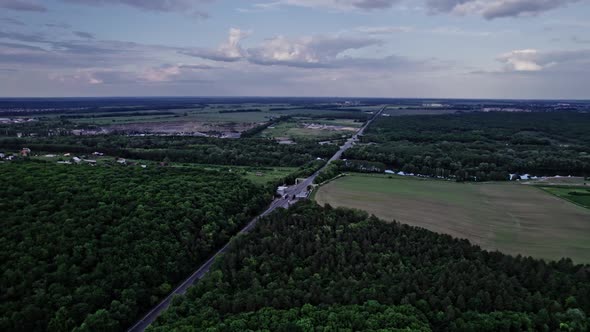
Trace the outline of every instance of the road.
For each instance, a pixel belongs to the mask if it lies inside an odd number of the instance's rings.
[[[359,140],[359,136],[363,134],[366,129],[386,108],[385,106],[378,112],[359,129],[355,135],[346,141],[324,167],[296,185],[290,186],[285,191],[285,195],[281,198],[275,199],[265,211],[255,218],[238,233],[243,234],[247,233],[254,228],[258,220],[266,216],[278,208],[289,208],[290,205],[295,203],[294,196],[307,191],[308,186],[312,185],[315,179],[319,174],[330,162],[340,159],[343,153],[354,145]],[[143,331],[163,313],[169,306],[174,296],[185,294],[188,288],[203,277],[209,270],[217,257],[226,252],[231,243],[231,239],[228,243],[203,264],[188,278],[181,284],[169,295],[153,308],[140,320],[135,325],[128,329],[128,332],[138,332]]]

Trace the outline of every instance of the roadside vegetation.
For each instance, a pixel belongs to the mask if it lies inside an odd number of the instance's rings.
[[[148,331],[193,330],[226,331],[264,330],[283,331],[306,331],[320,326],[327,330],[353,330],[364,331],[406,329],[425,331],[520,331],[524,330],[547,331],[586,331],[589,325],[587,316],[590,312],[590,278],[588,266],[574,265],[569,259],[548,263],[530,258],[508,256],[500,253],[484,251],[466,241],[397,223],[385,223],[362,212],[344,209],[322,208],[313,203],[301,203],[287,211],[278,211],[262,221],[253,232],[238,240],[203,280],[189,290],[186,296],[177,298],[169,309]]]

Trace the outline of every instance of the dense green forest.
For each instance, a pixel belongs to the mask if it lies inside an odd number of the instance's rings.
[[[286,211],[278,211],[261,221],[253,232],[237,239],[222,259],[218,261],[207,277],[190,289],[186,296],[176,298],[172,307],[152,326],[151,331],[188,330],[227,331],[269,330],[276,331],[367,331],[405,329],[444,331],[587,331],[589,327],[590,299],[590,266],[575,265],[568,259],[552,262],[485,251],[463,240],[396,223],[386,223],[359,211],[327,208],[308,202],[299,204]]]
[[[53,152],[68,152],[89,154],[98,151],[108,155],[134,159],[138,159],[208,164],[254,166],[302,166],[318,158],[329,158],[338,150],[338,146],[328,145],[319,145],[314,142],[294,145],[282,145],[272,140],[251,138],[243,139],[228,139],[176,136],[157,136],[135,137],[112,135],[101,136],[71,136],[26,138],[22,139],[12,138],[0,139],[0,149],[7,149],[18,150],[24,147],[28,147],[34,151]]]
[[[231,174],[200,170],[161,168],[146,169],[113,167],[67,166],[36,162],[0,163],[0,235],[0,259],[2,266],[0,281],[0,331],[118,331],[130,326],[138,316],[153,305],[234,234],[264,207],[271,198],[262,188]]]
[[[590,172],[590,114],[569,112],[551,112],[549,113],[472,113],[448,115],[436,115],[385,117],[376,120],[367,131],[362,141],[369,144],[356,146],[345,153],[344,158],[382,162],[393,168],[410,173],[447,177],[455,176],[460,180],[507,180],[510,173],[530,174],[540,176],[569,175],[584,175]]]

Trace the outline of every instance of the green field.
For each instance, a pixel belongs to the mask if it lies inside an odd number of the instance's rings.
[[[542,186],[540,188],[556,196],[572,202],[579,205],[590,209],[590,187],[560,186]]]
[[[112,113],[99,112],[90,114],[86,113],[81,113],[79,118],[73,118],[71,121],[82,124],[107,125],[120,124],[166,122],[191,121],[213,123],[263,123],[274,117],[312,114],[315,115],[324,115],[329,116],[343,113],[339,111],[325,110],[288,109],[277,111],[269,110],[277,105],[259,107],[244,105],[239,106],[233,105],[208,107],[201,109],[177,109],[161,111],[156,110],[152,111],[131,111],[118,112],[118,117],[111,117]],[[239,112],[240,109],[259,109],[261,112]],[[161,112],[172,113],[168,115],[157,114]],[[142,113],[142,115],[134,115],[134,113]],[[232,111],[227,113],[221,113],[224,111]],[[59,114],[51,116],[56,117],[60,115]],[[149,113],[155,113],[151,116]],[[77,115],[73,113],[69,115]]]
[[[466,238],[488,250],[498,250],[511,254],[522,254],[539,258],[554,259],[569,257],[578,263],[590,263],[590,210],[584,208],[549,194],[533,186],[507,183],[463,184],[453,182],[382,176],[356,175],[341,178],[324,186],[316,193],[315,198],[319,203],[365,210],[385,220],[393,220],[461,238]]]
[[[304,124],[313,124],[331,126],[336,126],[346,128],[359,128],[363,123],[354,122],[354,120],[341,119],[337,120],[319,119],[311,119],[299,118],[287,121],[283,121],[264,130],[259,136],[262,137],[281,139],[299,140],[303,139],[324,140],[334,139],[352,135],[355,130],[334,130],[311,128],[307,128]]]
[[[210,165],[187,163],[178,163],[170,162],[167,167],[200,169],[207,170],[216,170],[222,172],[237,174],[254,183],[263,185],[284,178],[298,170],[298,167],[264,167],[242,166],[214,165]],[[46,157],[44,153],[36,156],[32,156],[31,159],[43,161],[52,162],[71,160],[74,155],[68,157],[64,157],[62,152],[51,158]],[[88,159],[96,160],[98,165],[115,165],[119,166],[116,162],[117,158],[110,156],[88,156]],[[126,159],[127,163],[133,163],[137,166],[120,166],[121,167],[139,167],[139,165],[145,165],[149,168],[155,167],[159,167],[159,163],[150,160]],[[82,162],[80,167],[89,167],[87,163]],[[73,167],[77,167],[77,165],[70,165]]]

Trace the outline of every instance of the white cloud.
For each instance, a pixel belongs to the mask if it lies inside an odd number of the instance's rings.
[[[370,46],[380,44],[380,40],[369,38],[365,38],[338,36],[317,36],[298,38],[289,38],[282,36],[278,36],[268,40],[260,46],[248,50],[249,55],[249,61],[260,64],[275,65],[284,65],[298,67],[328,67],[334,65],[334,61],[346,51],[364,48]]]
[[[523,50],[517,50],[504,54],[498,58],[498,60],[505,63],[505,69],[509,71],[540,71],[544,67],[537,63],[538,57],[539,52],[537,50],[529,49]]]
[[[231,28],[229,32],[228,40],[216,49],[197,49],[185,51],[182,52],[183,54],[215,61],[232,62],[243,59],[247,54],[240,44],[243,39],[249,36],[251,32],[235,28]]]
[[[521,50],[516,50],[503,54],[496,59],[504,64],[504,70],[508,72],[537,72],[550,70],[553,72],[577,72],[588,71],[590,68],[590,50],[575,50],[553,51],[544,52],[533,49],[525,49]]]

